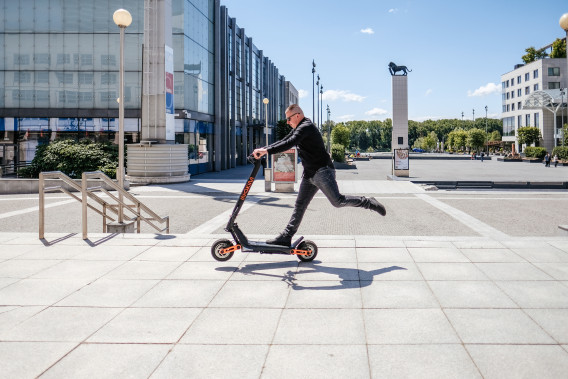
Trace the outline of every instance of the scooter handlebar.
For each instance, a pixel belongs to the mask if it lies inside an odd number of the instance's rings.
[[[254,164],[258,161],[259,162],[266,158],[266,156],[261,157],[260,159],[256,159],[254,156],[254,154],[250,154],[247,158],[247,161],[250,163]]]

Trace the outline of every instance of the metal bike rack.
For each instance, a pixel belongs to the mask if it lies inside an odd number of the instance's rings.
[[[145,222],[159,232],[165,231],[169,235],[169,216],[161,217],[125,190],[121,188],[111,179],[100,171],[82,173],[81,185],[60,171],[39,173],[39,238],[43,240],[45,231],[45,193],[59,191],[65,193],[82,203],[82,231],[83,239],[87,239],[87,213],[89,208],[103,217],[103,233],[107,233],[107,221],[117,221],[107,213],[109,212],[118,217],[120,210],[131,213],[130,217],[124,216],[126,221],[136,221],[137,233],[140,233],[141,220]],[[58,179],[69,186],[71,190],[62,185],[45,187],[45,179]],[[102,184],[88,188],[88,179],[98,179]],[[103,191],[114,203],[107,201],[93,192]],[[89,199],[99,205],[102,210],[89,203]],[[70,191],[73,190],[81,193],[81,198]],[[160,228],[157,224],[166,224],[165,228]],[[116,191],[120,196],[115,196],[111,191]]]

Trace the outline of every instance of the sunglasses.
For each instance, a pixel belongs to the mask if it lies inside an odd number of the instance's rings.
[[[289,117],[288,117],[285,119],[289,122],[291,119],[293,117],[298,114],[300,113],[295,113]]]

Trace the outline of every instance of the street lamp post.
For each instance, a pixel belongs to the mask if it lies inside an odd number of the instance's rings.
[[[313,60],[312,63],[312,74],[313,80],[312,89],[313,99],[312,104],[313,108],[312,115],[312,121],[315,121],[315,93],[314,89],[315,85],[315,71],[316,73],[315,66],[316,68],[315,60]]]
[[[132,23],[132,17],[128,10],[122,9],[117,9],[113,15],[113,20],[120,29],[120,57],[119,86],[119,142],[119,162],[117,176],[118,184],[121,189],[124,189],[124,96],[124,39],[125,29]],[[119,207],[118,222],[123,224],[123,217],[122,194],[119,192]]]
[[[319,121],[320,119],[320,130],[322,126],[323,114],[323,85],[320,85],[320,95],[321,99],[320,114]]]
[[[485,109],[486,114],[485,131],[485,141],[487,148],[487,154],[489,154],[488,145],[487,125],[488,120],[487,119],[488,107],[486,104]]]
[[[317,76],[316,88],[317,98],[317,105],[316,112],[317,110],[316,117],[313,121],[318,129],[319,129],[319,114],[320,104],[319,100],[320,100],[319,94],[320,78],[319,73]]]
[[[566,46],[568,46],[568,13],[564,13],[559,20],[559,24],[561,28],[565,31],[566,35],[566,39],[565,40]],[[568,53],[566,57],[567,65],[567,71],[568,69]],[[563,133],[563,147],[564,145],[565,139],[564,132]],[[563,128],[564,124],[562,124]]]
[[[330,149],[330,140],[331,136],[330,135],[331,131],[330,116],[330,109],[328,104],[327,107],[327,151],[329,155]]]
[[[564,88],[560,90],[561,96],[561,120],[562,140],[562,146],[566,145],[565,144],[564,127],[564,108],[564,102],[565,88]]]
[[[473,122],[475,122],[475,109],[472,110],[473,114]]]
[[[264,97],[263,102],[265,105],[265,130],[266,146],[268,146],[268,107],[269,99]]]

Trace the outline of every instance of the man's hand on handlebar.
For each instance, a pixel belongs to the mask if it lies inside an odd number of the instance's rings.
[[[252,154],[253,155],[255,159],[259,159],[263,156],[267,154],[267,150],[264,148],[257,148],[259,149],[255,149]]]

